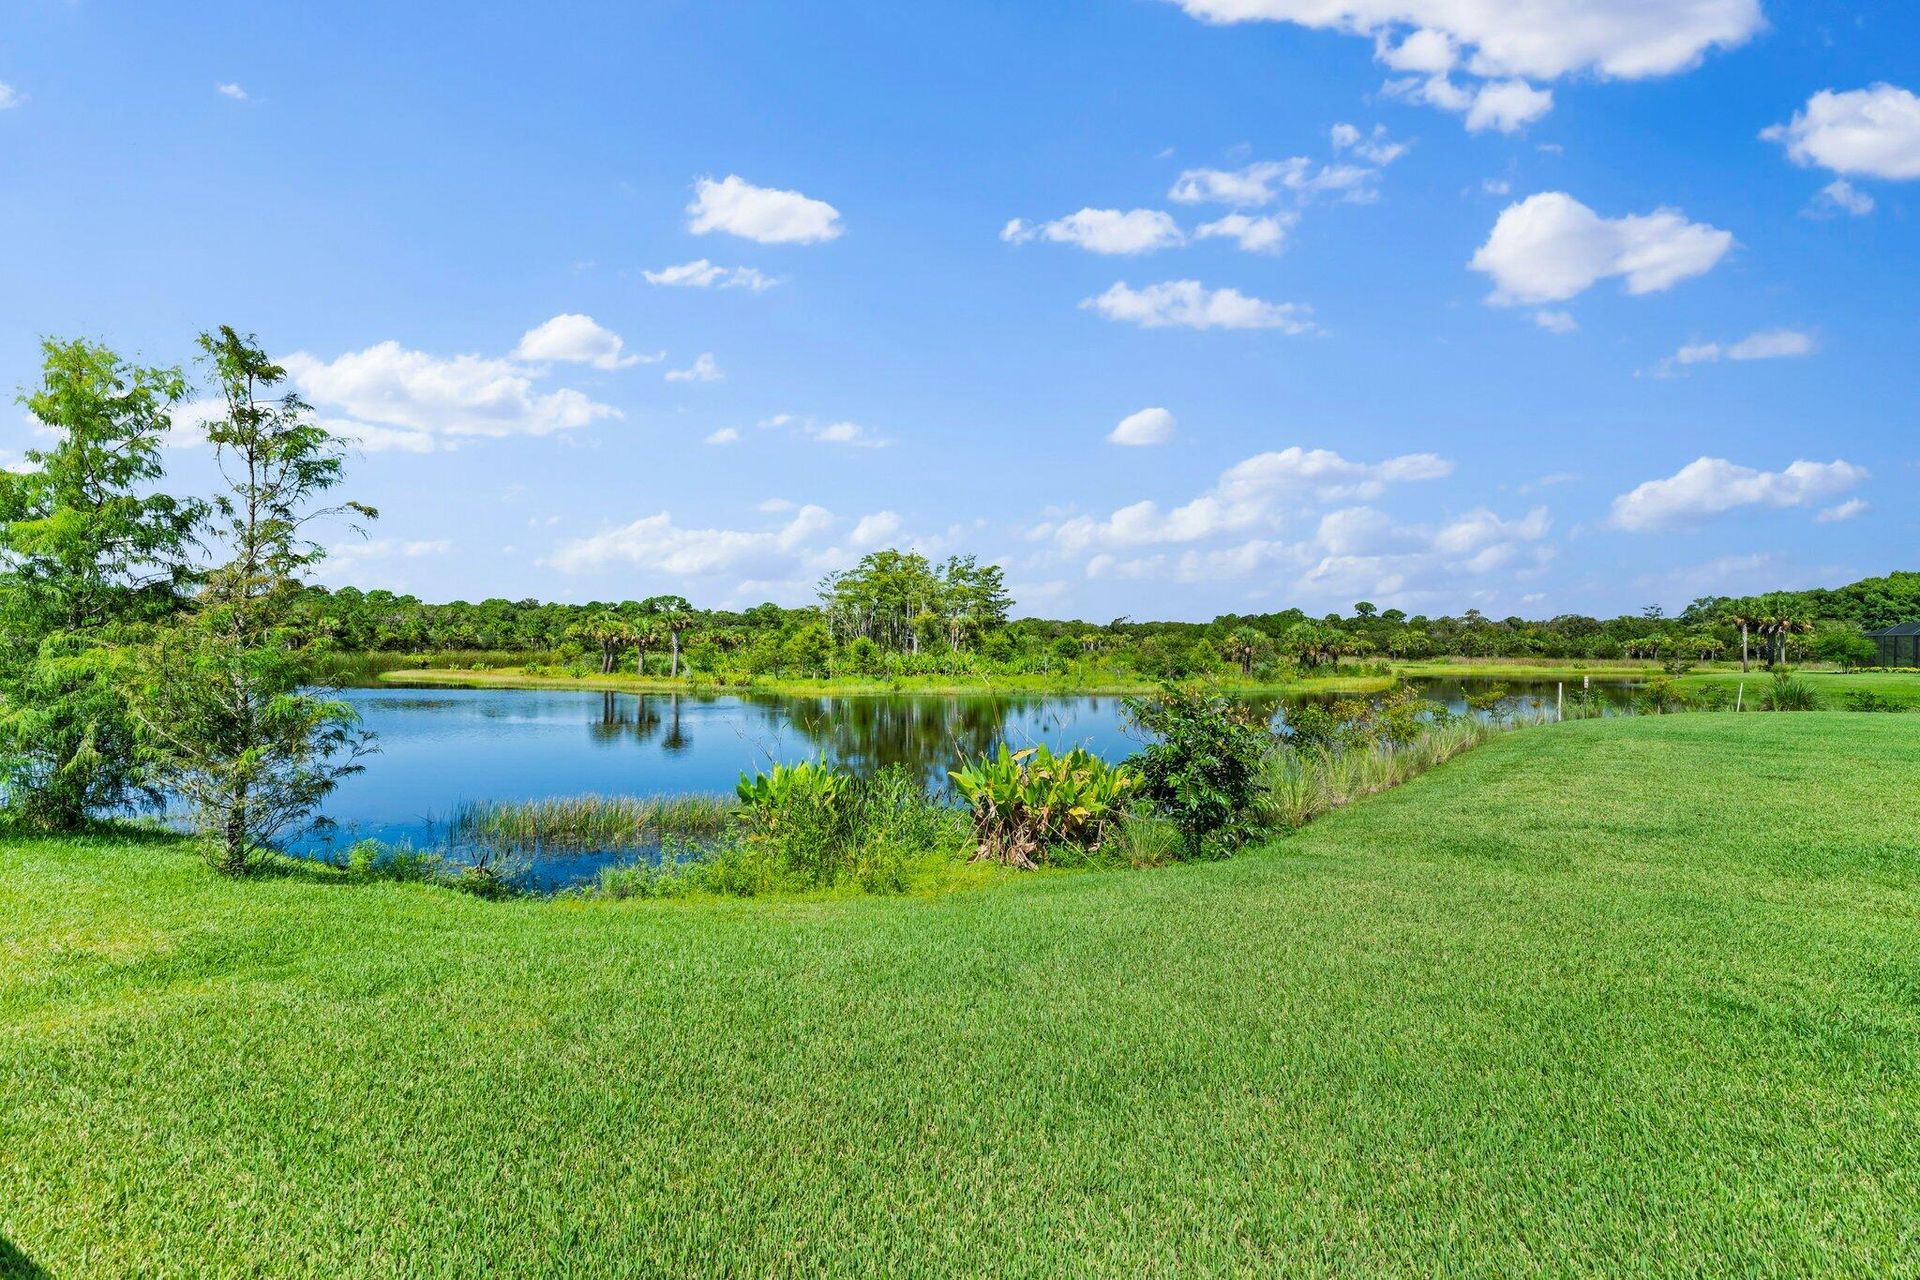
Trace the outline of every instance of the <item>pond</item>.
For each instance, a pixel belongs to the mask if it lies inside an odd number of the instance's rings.
[[[607,693],[567,690],[349,689],[342,694],[378,739],[379,751],[328,800],[323,813],[331,825],[292,842],[297,851],[325,857],[362,838],[431,848],[462,801],[524,800],[595,793],[606,795],[730,794],[741,772],[820,757],[858,767],[906,764],[937,785],[956,761],[994,749],[1003,740],[1017,747],[1042,743],[1059,750],[1079,745],[1112,760],[1136,751],[1118,696],[997,697],[987,696],[890,696],[812,697]],[[1506,682],[1516,709],[1552,705],[1554,683]],[[1424,696],[1462,711],[1471,686],[1458,680],[1423,684]],[[1626,685],[1594,686],[1613,702],[1627,698]],[[1285,702],[1271,699],[1266,709],[1284,723]],[[570,859],[566,879],[594,868]]]

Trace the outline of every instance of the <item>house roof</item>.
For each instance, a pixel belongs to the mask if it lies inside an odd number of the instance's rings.
[[[1868,637],[1873,639],[1912,636],[1920,636],[1920,621],[1912,621],[1895,625],[1881,630],[1868,633]]]

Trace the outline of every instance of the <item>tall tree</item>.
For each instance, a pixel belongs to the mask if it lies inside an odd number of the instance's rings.
[[[188,802],[217,870],[239,875],[288,831],[302,824],[371,746],[350,707],[302,683],[291,625],[301,577],[324,553],[308,534],[315,522],[330,517],[373,518],[372,509],[353,502],[327,506],[322,499],[342,479],[342,448],[296,395],[280,390],[287,376],[251,338],[226,327],[199,338],[204,360],[225,402],[225,415],[206,429],[227,487],[214,501],[213,531],[228,558],[208,573],[195,617],[147,648],[133,699],[145,756],[173,792]]]
[[[179,369],[135,367],[102,345],[82,340],[46,340],[41,385],[20,400],[57,441],[50,448],[28,452],[25,470],[0,473],[0,775],[11,816],[45,829],[72,829],[94,812],[126,804],[143,792],[134,756],[132,724],[111,679],[117,644],[129,638],[131,629],[166,617],[190,576],[189,554],[201,507],[152,490],[164,473],[159,449],[187,385]]]

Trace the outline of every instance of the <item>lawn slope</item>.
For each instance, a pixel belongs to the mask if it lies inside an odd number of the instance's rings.
[[[1234,862],[1154,872],[1052,875],[928,899],[720,905],[489,903],[421,887],[218,882],[170,843],[0,843],[0,1270],[55,1275],[753,1275],[1916,1274],[1920,1267],[1920,735],[1906,716],[1689,716],[1527,729]]]

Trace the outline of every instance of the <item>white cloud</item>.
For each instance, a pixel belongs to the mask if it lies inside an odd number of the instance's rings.
[[[215,85],[215,92],[235,101],[248,101],[250,96],[240,84],[232,82],[222,82]]]
[[[333,411],[348,422],[336,424],[343,432],[358,431],[365,447],[423,448],[422,438],[537,436],[584,427],[603,419],[621,417],[619,411],[572,388],[544,391],[535,386],[544,373],[510,359],[467,355],[441,358],[388,341],[326,361],[300,351],[282,360],[299,392],[328,416]]]
[[[877,438],[864,426],[850,421],[838,421],[817,426],[810,422],[801,425],[802,433],[819,442],[860,447],[881,447],[885,442]]]
[[[1076,245],[1091,252],[1109,255],[1139,255],[1183,244],[1185,237],[1171,216],[1162,211],[1146,209],[1120,210],[1084,208],[1073,214],[1034,226],[1016,218],[1005,225],[1000,238],[1010,243],[1024,243],[1036,238]]]
[[[664,357],[624,353],[624,343],[621,337],[582,314],[561,314],[526,332],[513,353],[513,358],[534,363],[558,362],[587,364],[599,369],[610,370],[656,361]]]
[[[1389,96],[1426,104],[1463,116],[1469,132],[1481,132],[1491,128],[1511,135],[1549,112],[1553,104],[1552,91],[1536,89],[1520,79],[1462,86],[1443,74],[1424,78],[1407,78],[1391,81],[1383,88]]]
[[[1196,239],[1229,238],[1234,240],[1243,251],[1277,253],[1284,245],[1287,234],[1299,221],[1298,215],[1290,211],[1275,215],[1253,216],[1237,212],[1198,227],[1195,232]]]
[[[1508,196],[1512,190],[1512,184],[1509,180],[1488,178],[1481,181],[1481,190],[1486,194],[1498,197]]]
[[[1376,463],[1352,462],[1331,451],[1291,448],[1252,456],[1226,470],[1210,490],[1179,506],[1165,510],[1149,499],[1120,508],[1104,519],[1083,516],[1042,524],[1033,530],[1034,537],[1051,540],[1067,551],[1197,541],[1227,533],[1275,525],[1311,505],[1375,497],[1390,484],[1439,479],[1451,473],[1452,463],[1433,454],[1402,455]]]
[[[1681,526],[1743,506],[1758,505],[1779,508],[1800,507],[1847,490],[1866,478],[1867,470],[1841,460],[1824,464],[1799,459],[1779,472],[1763,472],[1718,458],[1700,457],[1670,477],[1648,481],[1613,500],[1610,526],[1632,532],[1651,532]]]
[[[704,257],[687,263],[654,270],[643,270],[643,277],[655,286],[702,288],[745,288],[756,292],[771,288],[782,282],[779,278],[768,276],[756,268],[748,267],[727,268],[716,265]]]
[[[1576,332],[1579,328],[1577,320],[1570,313],[1563,310],[1547,310],[1543,309],[1533,313],[1532,319],[1537,326],[1548,332],[1563,336]]]
[[[848,537],[849,546],[863,550],[877,546],[895,537],[901,528],[901,518],[893,511],[882,511],[862,517],[855,525]]]
[[[1283,193],[1292,193],[1304,200],[1333,191],[1351,194],[1367,189],[1378,176],[1378,169],[1348,164],[1319,165],[1305,157],[1294,157],[1281,161],[1257,161],[1237,170],[1202,168],[1183,171],[1169,190],[1169,198],[1183,204],[1215,203],[1250,209],[1271,204]]]
[[[1359,157],[1373,164],[1384,167],[1404,155],[1412,144],[1392,141],[1388,136],[1385,125],[1375,125],[1370,134],[1349,123],[1337,123],[1330,128],[1330,137],[1335,153],[1350,150]]]
[[[795,191],[758,187],[733,174],[720,181],[702,177],[695,184],[695,199],[688,207],[688,229],[697,235],[720,231],[763,243],[812,244],[831,240],[843,233],[839,212],[833,206]]]
[[[1146,446],[1164,444],[1173,437],[1176,422],[1174,415],[1164,408],[1152,407],[1140,410],[1123,418],[1107,436],[1109,443],[1127,446]]]
[[[1896,180],[1920,179],[1920,97],[1903,88],[1878,82],[1868,88],[1843,92],[1824,90],[1815,93],[1787,124],[1771,126],[1760,137],[1785,144],[1789,157],[1800,166],[1819,166],[1844,175],[1860,175]]]
[[[1713,268],[1735,243],[1731,233],[1686,219],[1679,211],[1664,208],[1649,214],[1606,219],[1564,192],[1537,194],[1505,209],[1469,266],[1490,276],[1498,287],[1488,301],[1509,305],[1559,301],[1574,297],[1604,277],[1622,277],[1627,292],[1636,295],[1660,291]]]
[[[728,445],[736,443],[741,439],[741,432],[736,428],[729,427],[715,430],[704,438],[704,443],[711,445]]]
[[[1449,69],[1460,57],[1476,75],[1492,78],[1516,76],[1550,79],[1581,72],[1628,79],[1669,74],[1691,68],[1711,49],[1738,47],[1766,25],[1758,0],[1306,0],[1176,0],[1189,14],[1212,23],[1279,21],[1375,38],[1380,59],[1396,69],[1433,72]]]
[[[685,369],[669,370],[664,375],[665,381],[676,382],[713,382],[723,380],[724,373],[711,353],[702,353],[697,357],[692,365]]]
[[[1117,282],[1104,293],[1080,304],[1111,320],[1136,324],[1145,328],[1180,327],[1199,329],[1275,329],[1294,335],[1315,332],[1310,308],[1303,304],[1269,302],[1242,294],[1229,286],[1210,290],[1194,279],[1153,284],[1136,291],[1124,282]]]
[[[11,85],[5,82],[0,82],[0,110],[10,109],[18,106],[26,101],[26,96],[20,93]]]
[[[1716,363],[1724,360],[1740,362],[1808,356],[1817,349],[1813,335],[1797,330],[1781,328],[1756,332],[1744,338],[1730,343],[1712,341],[1684,344],[1672,355],[1663,360],[1654,372],[1661,376],[1672,376],[1677,369],[1697,364]]]
[[[1821,203],[1853,216],[1864,216],[1872,213],[1876,207],[1876,201],[1870,194],[1858,189],[1845,178],[1837,178],[1821,189],[1817,199]]]
[[[771,529],[749,530],[683,527],[676,524],[666,510],[603,533],[562,543],[546,563],[568,574],[592,573],[621,564],[655,573],[694,577],[725,573],[780,580],[815,564],[819,541],[837,522],[827,509],[809,504],[795,509],[785,523]]]
[[[1819,512],[1815,518],[1816,522],[1825,523],[1841,522],[1854,518],[1869,509],[1869,504],[1865,499],[1853,498]]]

